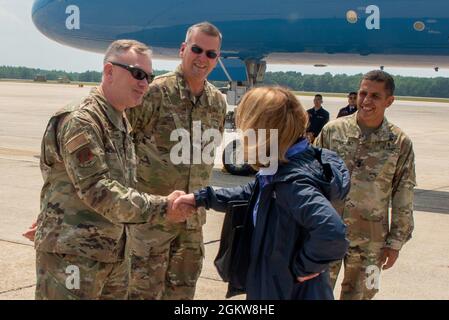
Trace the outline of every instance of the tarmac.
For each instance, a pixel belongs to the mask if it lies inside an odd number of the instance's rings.
[[[24,300],[34,299],[35,281],[35,253],[32,243],[20,235],[35,220],[39,212],[39,199],[42,180],[39,168],[39,159],[41,138],[49,117],[59,108],[88,94],[90,87],[78,87],[74,85],[0,82],[0,290],[0,300]],[[449,148],[448,144],[449,128],[449,104],[429,102],[396,101],[386,114],[389,120],[403,129],[411,138],[414,144],[418,185],[415,191],[415,228],[412,239],[405,245],[396,264],[392,269],[382,272],[379,295],[375,299],[434,299],[449,300],[449,200]],[[203,269],[197,287],[195,299],[225,299],[227,284],[222,282],[213,265],[213,261],[218,249],[223,214],[210,210],[208,214],[207,222],[203,229],[206,253]],[[237,177],[221,172],[221,166],[218,160],[210,184],[217,187],[235,186],[251,181],[253,177]],[[331,119],[335,118],[339,108],[347,104],[346,98],[333,98],[324,96],[324,107],[331,113]],[[311,106],[313,97],[299,96],[300,100],[307,109]],[[339,297],[341,274],[335,290],[335,298]],[[245,299],[243,294],[234,299]]]

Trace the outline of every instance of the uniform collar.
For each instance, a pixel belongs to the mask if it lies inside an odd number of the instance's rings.
[[[187,100],[193,103],[195,98],[192,94],[188,85],[184,77],[184,73],[182,69],[182,65],[180,65],[176,68],[175,73],[177,77],[179,92],[179,94],[182,100]],[[203,92],[198,101],[196,105],[201,106],[199,107],[209,106],[212,104],[211,100],[212,94],[210,84],[206,79],[204,83],[204,88]]]
[[[118,111],[109,103],[101,92],[98,87],[94,87],[90,92],[91,96],[95,99],[108,118],[111,123],[118,129],[123,132],[128,133],[131,131],[131,127],[126,117],[123,112]]]
[[[290,147],[287,151],[285,156],[289,159],[290,159],[308,149],[309,145],[309,143],[307,139],[302,138]],[[256,175],[258,178],[260,182],[262,187],[266,185],[267,183],[271,183],[273,180],[273,176],[278,172],[274,173],[273,173],[271,169],[263,167],[260,167],[258,172]]]
[[[386,117],[385,116],[381,125],[377,130],[372,133],[370,137],[372,141],[387,141],[391,140],[391,136],[392,134],[390,130],[389,129],[390,126],[388,121]]]
[[[380,127],[377,129],[368,137],[367,141],[373,142],[376,141],[387,141],[391,139],[391,133],[389,129],[389,123],[386,117],[384,117],[383,121]],[[357,123],[357,115],[359,111],[356,112],[349,116],[348,117],[350,125],[347,134],[348,137],[357,138],[357,139],[362,138],[362,133],[360,128]]]
[[[357,106],[354,106],[352,107],[348,104],[346,108],[347,108],[348,111],[350,111],[354,109],[357,109]]]

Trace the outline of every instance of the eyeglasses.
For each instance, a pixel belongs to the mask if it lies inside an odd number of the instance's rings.
[[[128,65],[111,61],[108,61],[113,65],[118,66],[125,69],[130,72],[133,78],[137,80],[141,80],[146,79],[148,83],[150,83],[154,80],[155,76],[155,75],[151,73],[149,74],[140,68],[130,65]]]
[[[214,59],[217,58],[218,54],[216,51],[212,50],[208,50],[206,51],[205,52],[206,56],[210,59]],[[204,50],[204,49],[196,45],[192,45],[191,47],[191,51],[196,54],[200,54],[204,52]]]

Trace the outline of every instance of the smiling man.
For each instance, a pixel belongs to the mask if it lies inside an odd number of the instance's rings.
[[[145,44],[131,40],[119,40],[112,43],[106,53],[104,60],[102,83],[80,102],[58,111],[49,121],[43,138],[40,163],[44,182],[41,194],[41,211],[38,218],[36,235],[32,229],[27,236],[35,239],[37,279],[36,299],[126,299],[128,286],[128,261],[125,256],[126,229],[128,224],[146,223],[156,219],[172,219],[176,221],[185,219],[184,213],[171,211],[171,204],[178,191],[164,198],[136,191],[136,163],[134,146],[130,134],[131,128],[123,110],[140,105],[152,76],[151,52]]]
[[[226,108],[226,102],[220,91],[207,81],[207,77],[219,60],[222,35],[215,26],[206,21],[192,26],[188,29],[185,40],[181,45],[179,54],[182,60],[176,71],[157,77],[150,87],[142,106],[129,110],[128,114],[132,125],[138,160],[138,190],[152,194],[167,195],[176,189],[190,193],[208,185],[213,165],[202,160],[198,163],[193,161],[193,153],[198,150],[202,153],[208,145],[202,142],[200,146],[191,140],[194,132],[215,129],[223,133]],[[201,272],[204,254],[202,227],[206,219],[206,212],[203,208],[185,222],[176,224],[168,223],[163,219],[146,224],[133,226],[130,230],[129,250],[132,268],[130,278],[130,299],[193,299],[197,280]],[[170,157],[172,148],[179,143],[177,139],[173,142],[172,135],[177,130],[189,133],[189,145],[183,150],[191,150],[188,163],[175,164]]]
[[[340,299],[372,299],[379,290],[380,269],[388,269],[393,266],[403,245],[410,239],[413,229],[413,190],[416,185],[414,155],[411,139],[399,128],[388,121],[385,116],[385,111],[394,101],[394,92],[395,86],[393,78],[386,72],[375,70],[364,75],[359,87],[357,103],[358,110],[355,114],[337,119],[327,124],[315,141],[316,145],[336,152],[342,157],[351,173],[351,190],[345,202],[336,205],[348,227],[348,236],[350,247],[344,261],[345,268]],[[341,262],[332,267],[331,274],[334,286],[341,266]],[[390,203],[391,205],[391,226],[388,217]]]

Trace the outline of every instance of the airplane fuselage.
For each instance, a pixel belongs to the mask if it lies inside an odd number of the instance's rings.
[[[223,32],[222,54],[226,57],[233,56],[243,59],[259,59],[266,58],[269,63],[357,64],[379,64],[421,66],[449,66],[449,2],[445,0],[376,0],[372,1],[352,0],[257,0],[214,2],[202,0],[126,0],[71,0],[67,1],[51,0],[36,0],[33,7],[33,20],[39,30],[48,37],[60,43],[88,51],[103,52],[112,41],[122,38],[132,38],[148,44],[152,47],[157,57],[172,58],[177,56],[180,43],[184,40],[186,30],[190,25],[202,21],[211,21]]]

